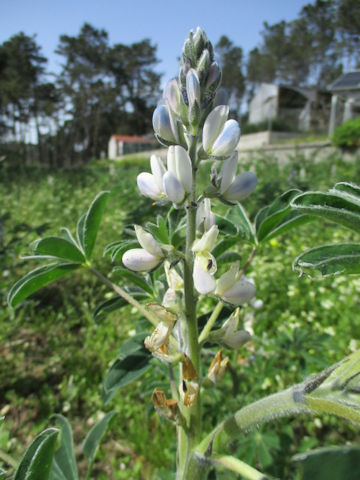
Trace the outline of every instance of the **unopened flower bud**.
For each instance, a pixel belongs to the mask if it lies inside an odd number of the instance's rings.
[[[211,63],[209,50],[205,49],[202,53],[197,65],[196,69],[199,75],[200,81],[207,75],[210,68],[210,63]]]
[[[189,104],[189,107],[193,107],[195,104],[200,105],[200,84],[198,75],[196,71],[192,68],[188,71],[186,78],[186,86],[187,96]]]
[[[158,266],[162,259],[161,257],[155,256],[143,249],[131,249],[124,253],[122,260],[123,264],[128,268],[133,271],[140,272],[153,270],[157,266]]]
[[[221,328],[221,329],[211,332],[210,336],[210,340],[218,343],[226,348],[234,349],[238,349],[250,339],[250,335],[247,331],[243,330],[238,330],[239,314],[239,309],[237,308],[228,319]]]
[[[222,76],[220,66],[216,63],[218,62],[214,62],[210,65],[209,69],[209,73],[206,81],[205,88],[213,92],[217,89],[220,84]]]

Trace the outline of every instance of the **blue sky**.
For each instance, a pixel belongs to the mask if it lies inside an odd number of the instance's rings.
[[[62,59],[54,54],[60,34],[76,35],[85,21],[98,28],[104,28],[109,34],[110,42],[128,44],[149,37],[158,47],[158,58],[162,61],[156,69],[164,74],[164,82],[177,74],[178,65],[177,58],[180,54],[183,42],[190,29],[194,29],[199,25],[205,30],[210,40],[215,44],[223,33],[247,53],[260,42],[263,22],[275,23],[283,19],[290,20],[295,18],[303,6],[314,1],[292,0],[222,0],[222,2],[213,0],[181,0],[177,2],[165,0],[7,0],[0,0],[1,11],[0,24],[0,43],[6,40],[13,34],[23,31],[29,35],[37,34],[37,41],[42,46],[44,55],[49,59],[49,70],[58,71]]]

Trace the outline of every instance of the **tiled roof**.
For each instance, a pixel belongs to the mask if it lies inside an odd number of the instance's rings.
[[[354,71],[346,73],[341,76],[336,80],[329,86],[329,90],[333,91],[342,90],[356,90],[360,89],[360,70],[356,70],[358,71]]]
[[[112,138],[115,138],[116,140],[130,143],[152,143],[156,141],[152,138],[142,137],[133,136],[119,135],[112,135]]]

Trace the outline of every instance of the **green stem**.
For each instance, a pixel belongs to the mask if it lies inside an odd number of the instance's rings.
[[[222,466],[239,474],[243,477],[248,480],[267,480],[270,478],[265,476],[259,471],[247,464],[242,461],[235,458],[231,456],[221,456],[213,458],[213,463],[216,465]]]
[[[0,459],[6,463],[7,464],[16,469],[18,467],[19,461],[18,461],[15,459],[13,457],[2,450],[0,450]]]
[[[242,408],[219,425],[203,440],[196,450],[198,453],[203,454],[211,444],[213,453],[221,453],[227,448],[228,444],[238,436],[242,432],[252,427],[266,422],[270,420],[302,412],[308,413],[311,411],[306,405],[303,394],[297,388],[291,387],[291,388],[269,396]]]
[[[206,339],[211,330],[219,315],[220,314],[223,307],[224,306],[222,302],[219,302],[213,311],[199,337],[198,342],[201,343]]]
[[[125,299],[128,303],[132,305],[145,317],[155,326],[159,323],[157,318],[155,317],[148,311],[135,299],[120,287],[112,282],[93,267],[89,267],[90,271],[99,279],[104,283],[111,288],[120,296]]]

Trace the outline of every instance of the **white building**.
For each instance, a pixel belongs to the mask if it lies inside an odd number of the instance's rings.
[[[332,94],[331,110],[329,126],[329,135],[331,135],[334,129],[339,125],[345,121],[356,117],[360,115],[360,70],[349,72],[342,75],[331,84],[328,89]]]

